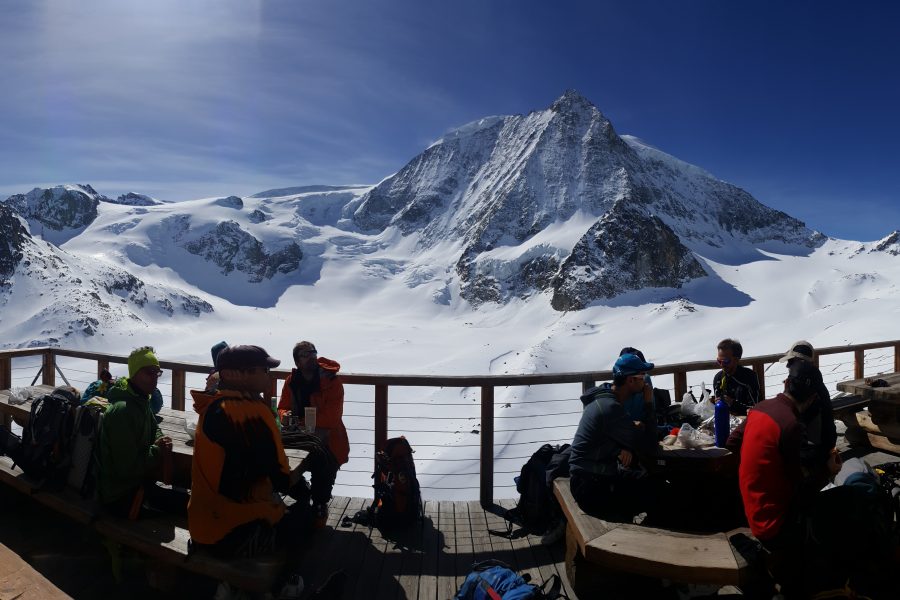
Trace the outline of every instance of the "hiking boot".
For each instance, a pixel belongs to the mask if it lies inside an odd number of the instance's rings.
[[[278,600],[294,600],[300,598],[304,590],[304,583],[302,577],[298,574],[294,574],[289,577],[287,581],[283,586],[278,596]]]

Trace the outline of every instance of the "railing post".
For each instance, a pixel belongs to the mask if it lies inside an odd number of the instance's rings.
[[[894,357],[894,372],[900,372],[900,344],[896,344],[894,347],[895,356]]]
[[[480,502],[482,507],[487,509],[493,506],[494,452],[494,386],[482,386],[481,391],[481,446],[480,469]]]
[[[673,402],[681,402],[682,399],[687,391],[687,376],[685,371],[677,371],[673,374],[674,382],[675,398],[673,398]]]
[[[854,379],[860,379],[864,378],[864,350],[860,349],[854,350]]]
[[[105,370],[109,371],[109,360],[101,358],[97,360],[97,378],[99,381],[101,371]]]
[[[185,398],[186,372],[182,369],[173,369],[172,373],[171,388],[172,386],[171,395],[172,409],[183,411],[185,406]]]
[[[56,384],[56,372],[55,355],[52,350],[48,350],[43,353],[42,380],[42,385],[55,386]]]
[[[0,389],[7,390],[11,388],[12,375],[11,362],[11,358],[7,356],[0,357]]]
[[[586,393],[589,390],[595,386],[595,381],[591,380],[586,380],[582,381],[582,393]]]
[[[11,389],[11,358],[8,356],[0,356],[0,389],[5,390]],[[0,417],[0,424],[8,428],[11,426],[12,420],[10,415],[5,414]]]
[[[374,438],[375,446],[374,448],[376,453],[383,448],[385,443],[388,438],[388,386],[384,384],[377,384],[375,387],[375,425],[374,430],[375,440]]]

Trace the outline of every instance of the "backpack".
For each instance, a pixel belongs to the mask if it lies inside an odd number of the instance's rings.
[[[528,533],[539,535],[550,529],[561,517],[561,511],[552,493],[551,484],[553,478],[567,475],[568,467],[568,452],[569,444],[559,445],[545,444],[536,451],[523,466],[519,476],[515,478],[516,487],[520,497],[516,507],[507,513],[506,519],[509,523],[510,535],[513,522],[520,524]]]
[[[80,398],[66,388],[59,388],[32,401],[29,419],[23,429],[19,460],[20,466],[27,476],[41,481],[41,486],[50,489],[61,489],[65,484],[70,461],[69,446],[73,426],[74,408],[80,403]]]
[[[69,448],[71,463],[68,474],[67,481],[68,485],[78,491],[83,498],[92,497],[95,493],[98,472],[99,456],[98,442],[102,420],[106,407],[97,403],[81,405],[74,409],[73,425]]]
[[[389,528],[409,525],[416,521],[420,522],[423,513],[420,489],[412,456],[413,450],[404,436],[386,440],[383,450],[379,451],[376,456],[373,476],[374,500],[369,512],[373,514],[375,524],[380,528]]]
[[[523,577],[514,572],[508,565],[498,560],[489,560],[473,564],[472,568],[453,600],[538,600],[542,599],[551,600],[561,597],[560,591],[561,583],[559,576],[555,574],[541,586],[529,583],[530,578],[527,574]]]

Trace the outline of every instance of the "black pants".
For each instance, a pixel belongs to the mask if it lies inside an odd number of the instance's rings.
[[[201,550],[221,559],[242,558],[250,558],[270,554],[282,549],[294,549],[302,540],[307,539],[304,534],[310,530],[312,514],[308,507],[296,506],[292,509],[288,509],[280,521],[273,526],[264,520],[257,520],[237,526],[222,539],[214,544],[198,544],[192,541],[191,546],[192,551]]]
[[[143,490],[143,501],[140,509],[139,518],[149,516],[155,511],[180,516],[187,516],[187,506],[190,496],[188,492],[175,488],[164,488],[152,481],[148,481],[138,488],[114,501],[103,504],[103,508],[107,513],[124,518],[128,518],[140,488]]]
[[[658,508],[659,484],[648,476],[634,472],[623,471],[620,475],[607,477],[588,475],[578,472],[572,474],[570,483],[572,493],[580,508],[589,514],[605,520],[621,522],[630,522],[634,516],[642,512],[652,513]]]

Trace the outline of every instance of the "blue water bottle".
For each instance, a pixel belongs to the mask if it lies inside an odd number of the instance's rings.
[[[721,396],[715,404],[714,415],[715,443],[717,447],[724,448],[730,433],[730,425],[729,406]]]

